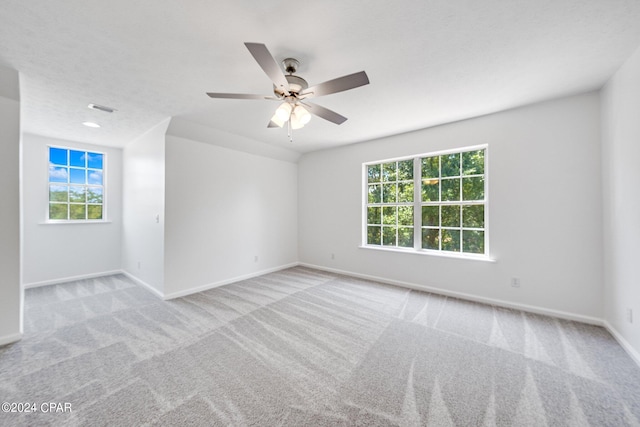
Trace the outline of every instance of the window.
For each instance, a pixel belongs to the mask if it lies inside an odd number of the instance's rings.
[[[442,252],[487,255],[487,238],[486,215],[487,211],[486,146],[482,146],[453,151],[429,154],[409,158],[365,164],[366,186],[366,221],[364,241],[366,245],[394,248],[408,248],[424,252]]]
[[[105,155],[101,153],[54,147],[49,147],[49,199],[48,220],[104,220],[104,165]]]

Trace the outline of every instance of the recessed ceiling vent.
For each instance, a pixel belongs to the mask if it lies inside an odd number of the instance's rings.
[[[88,108],[105,112],[110,113],[112,113],[118,110],[113,109],[113,108],[96,104],[90,104],[89,103]]]

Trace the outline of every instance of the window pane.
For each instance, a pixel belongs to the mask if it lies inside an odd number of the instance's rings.
[[[99,169],[103,169],[103,154],[97,153],[87,153],[87,166],[90,168]]]
[[[86,201],[86,192],[85,187],[81,186],[70,186],[69,191],[69,200],[70,202],[79,203],[85,203]]]
[[[87,207],[88,211],[88,219],[102,219],[102,206],[100,205],[90,205]]]
[[[463,175],[484,174],[484,150],[479,150],[477,151],[466,152],[462,154],[463,162]]]
[[[398,180],[413,180],[413,160],[402,161],[398,162]]]
[[[64,149],[49,147],[49,160],[50,164],[59,165],[67,165],[67,151],[69,150]]]
[[[449,205],[445,206],[442,206],[442,227],[460,227],[460,205]]]
[[[103,183],[103,172],[101,171],[93,170],[89,170],[88,173],[88,182],[89,184],[102,185]]]
[[[381,227],[379,226],[368,226],[367,229],[367,243],[369,244],[376,245],[380,245],[381,243]]]
[[[463,178],[463,200],[484,200],[484,177],[474,177],[472,178]]]
[[[426,202],[431,201],[439,201],[439,179],[428,179],[423,181],[422,186],[422,201]]]
[[[68,219],[67,216],[67,209],[68,205],[66,204],[54,203],[50,203],[49,208],[49,219],[57,219],[64,220]]]
[[[439,206],[422,206],[422,226],[439,226]]]
[[[396,162],[392,162],[390,163],[386,163],[382,165],[382,180],[385,181],[396,181]]]
[[[413,226],[413,206],[399,206],[398,209],[398,224],[401,225]]]
[[[396,227],[383,227],[383,245],[390,246],[396,246]]]
[[[459,152],[454,154],[450,154],[441,156],[442,168],[442,177],[455,176],[460,176],[460,156]]]
[[[432,249],[439,250],[439,229],[423,228],[422,231],[422,249]]]
[[[70,150],[69,156],[70,162],[70,166],[73,166],[85,168],[86,167],[86,163],[85,158],[86,160],[85,152]]]
[[[484,231],[475,231],[463,230],[463,252],[484,254]]]
[[[414,247],[413,238],[413,227],[400,227],[398,230],[398,246],[403,247]]]
[[[90,203],[103,203],[103,189],[101,188],[93,187],[89,187],[87,190],[87,202]]]
[[[86,169],[80,169],[70,168],[69,173],[70,171],[70,183],[79,184],[86,184]]]
[[[49,166],[49,182],[64,182],[64,183],[68,182],[68,169],[65,167],[59,167]]]
[[[86,219],[86,205],[82,204],[83,205],[75,204],[70,204],[69,207],[70,219]]]
[[[460,250],[460,230],[448,230],[442,229],[442,250],[446,251],[450,251],[459,252]]]
[[[396,203],[396,192],[397,186],[394,182],[393,184],[383,184],[382,202],[385,203]]]
[[[380,170],[381,165],[377,164],[379,165],[371,165],[367,166],[367,171],[368,181],[369,183],[374,182],[379,182],[381,177]]]
[[[380,203],[381,201],[381,185],[379,184],[368,185],[368,203]]]
[[[413,182],[402,182],[398,184],[398,202],[402,203],[403,202],[413,202],[414,198],[414,187]]]
[[[442,201],[456,201],[460,200],[460,178],[450,179],[442,180]]]
[[[383,224],[392,225],[396,225],[396,206],[387,206],[383,208]]]
[[[438,162],[439,156],[424,158],[421,160],[422,170],[422,178],[439,178],[439,166]]]
[[[68,186],[50,185],[49,198],[49,202],[68,202]],[[66,207],[65,209],[65,217],[66,215]]]
[[[472,205],[468,206],[463,206],[463,227],[480,228],[484,228],[484,205]]]
[[[380,224],[381,222],[381,208],[379,207],[368,207],[367,212],[367,220],[368,224]]]

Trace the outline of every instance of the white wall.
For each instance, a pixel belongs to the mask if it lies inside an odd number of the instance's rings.
[[[170,119],[166,119],[132,142],[128,143],[123,152],[123,221],[122,244],[122,267],[125,272],[161,296],[164,288],[164,219],[165,203],[165,135]]]
[[[28,134],[23,134],[22,139],[23,217],[23,286],[29,287],[112,273],[121,269],[120,249],[121,245],[122,210],[122,150],[118,148],[110,148]],[[84,150],[93,150],[106,153],[105,185],[106,223],[46,223],[48,206],[48,145],[53,145]]]
[[[20,187],[19,183],[20,147],[20,112],[19,79],[17,72],[0,66],[0,145],[1,149],[0,162],[0,198],[2,207],[0,209],[0,346],[20,339],[21,333],[20,246]]]
[[[303,155],[299,163],[299,255],[302,263],[457,293],[541,308],[546,311],[588,321],[596,321],[602,317],[602,268],[600,132],[598,93],[592,93],[534,105],[460,122],[350,146]],[[496,262],[488,262],[361,249],[362,186],[361,163],[485,143],[489,144],[489,223],[491,256]],[[510,288],[510,277],[521,278],[521,288]]]
[[[297,262],[297,167],[296,163],[251,154],[168,134],[166,138],[166,212],[165,235],[165,297],[170,298],[281,268]]]
[[[620,335],[640,364],[640,273],[637,268],[640,254],[640,49],[638,49],[617,72],[602,90],[602,134],[604,229],[605,285],[605,318],[614,331]],[[633,309],[633,324],[627,320],[627,309]]]

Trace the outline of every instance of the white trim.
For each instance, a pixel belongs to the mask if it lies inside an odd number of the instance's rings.
[[[62,225],[75,224],[108,224],[114,222],[109,220],[50,220],[46,221],[37,223],[40,225]]]
[[[8,335],[1,337],[0,338],[0,346],[2,346],[16,342],[21,340],[22,338],[22,333],[18,333],[16,334]]]
[[[26,289],[44,286],[81,280],[94,278],[124,273],[122,270],[115,270],[109,271],[96,273],[92,273],[84,275],[72,276],[68,277],[49,280],[24,284],[22,286],[23,289]]]
[[[440,288],[400,281],[369,275],[304,263],[298,265],[306,267],[369,280],[416,290],[430,292],[446,296],[497,306],[516,309],[527,312],[545,315],[600,326],[604,325],[603,320],[598,318],[557,310],[524,304],[517,303],[496,299],[483,297],[471,294],[447,290]]]
[[[200,286],[186,290],[164,295],[163,299],[168,300],[193,294],[240,281],[270,273],[301,265],[297,262],[292,263],[267,269],[247,274]]]
[[[438,257],[459,259],[468,260],[488,262],[497,262],[497,260],[488,256],[476,254],[455,252],[435,250],[430,250],[422,249],[418,250],[411,248],[403,248],[392,246],[361,245],[359,248],[364,249],[389,252],[403,253],[408,254],[433,256]]]
[[[603,325],[607,330],[616,340],[634,361],[640,368],[640,353],[634,349],[632,345],[606,320],[603,320]]]
[[[156,296],[161,299],[165,299],[162,292],[158,290],[154,287],[136,276],[129,272],[124,270],[120,272],[138,284],[142,286],[151,292]]]

